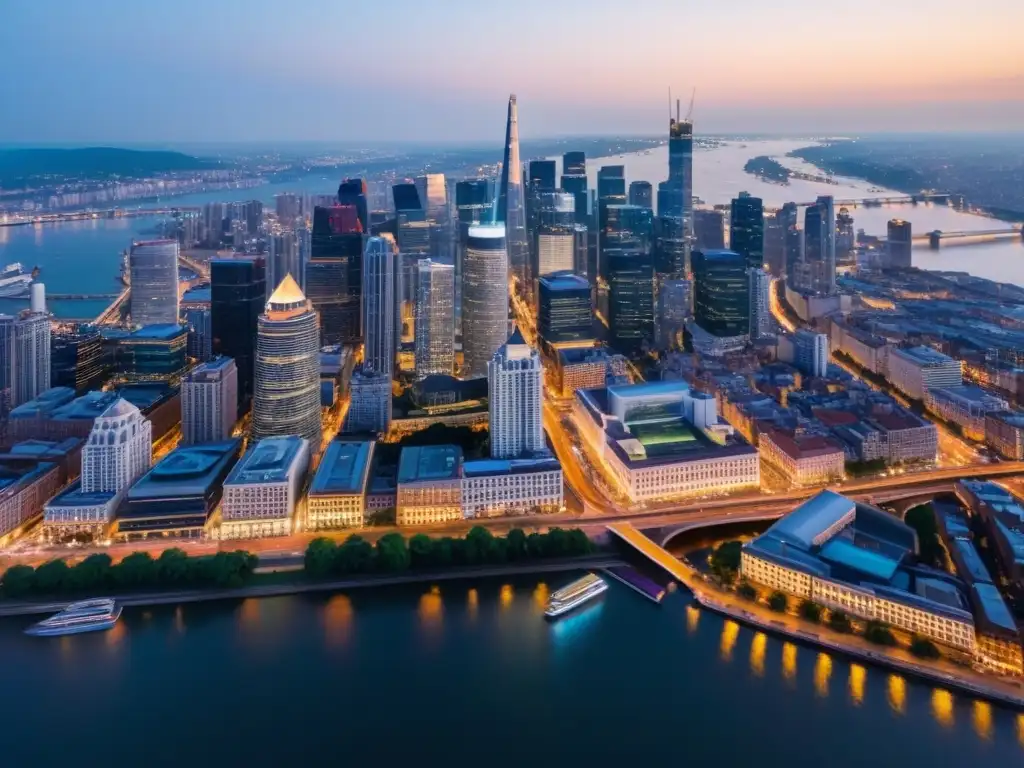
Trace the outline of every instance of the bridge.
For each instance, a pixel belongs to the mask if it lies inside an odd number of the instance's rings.
[[[1016,225],[1008,228],[971,231],[960,231],[948,232],[937,230],[928,233],[922,236],[915,236],[914,239],[927,239],[930,248],[936,250],[940,248],[942,243],[957,240],[971,242],[990,242],[995,240],[1017,238],[1024,239],[1024,226]]]
[[[38,225],[77,221],[154,216],[166,216],[181,212],[196,212],[202,209],[197,207],[181,206],[173,207],[128,209],[116,208],[59,213],[37,214],[10,214],[0,220],[0,227]]]
[[[75,301],[110,300],[120,297],[119,293],[76,294],[75,294],[47,293],[47,300]]]
[[[950,196],[948,193],[919,193],[921,194],[880,197],[873,197],[854,199],[834,199],[834,205],[837,209],[843,207],[849,208],[866,207],[881,207],[885,205],[899,205],[929,203],[948,205]],[[797,203],[797,207],[810,207],[817,203],[813,201],[809,202]]]

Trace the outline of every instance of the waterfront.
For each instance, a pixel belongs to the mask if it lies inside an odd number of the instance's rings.
[[[435,588],[393,588],[326,596],[303,596],[126,611],[122,622],[110,633],[42,640],[19,633],[32,619],[0,619],[0,650],[9,661],[7,678],[19,697],[9,713],[9,729],[24,736],[8,746],[7,763],[17,765],[56,763],[68,743],[87,744],[108,727],[116,728],[118,750],[145,752],[147,765],[231,763],[257,765],[297,764],[335,754],[394,763],[404,759],[444,759],[449,765],[485,761],[496,765],[590,760],[600,765],[645,758],[684,760],[689,765],[762,765],[897,766],[965,761],[969,764],[1013,764],[1024,756],[1024,716],[755,632],[688,606],[684,594],[671,595],[660,608],[615,582],[600,600],[554,623],[541,616],[547,593],[574,578],[564,576],[448,583]],[[107,752],[82,750],[75,759],[84,766],[110,762]]]

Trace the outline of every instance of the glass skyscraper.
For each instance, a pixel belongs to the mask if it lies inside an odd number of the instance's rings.
[[[586,173],[586,160],[585,153],[581,151],[570,151],[563,154],[563,161],[561,181],[560,185],[562,190],[573,195],[575,200],[575,215],[577,224],[589,224],[588,180]]]
[[[395,254],[392,240],[380,237],[372,237],[367,240],[364,256],[362,293],[363,309],[363,326],[365,334],[364,351],[364,367],[373,371],[392,376],[396,346],[394,335],[396,322],[394,285],[395,275]]]
[[[435,374],[452,375],[454,368],[454,351],[455,287],[453,266],[424,259],[417,264],[417,295],[415,311],[415,343],[414,348],[416,377],[422,377]]]
[[[137,326],[178,323],[179,317],[178,267],[179,246],[176,240],[152,240],[132,243],[129,260],[131,281],[130,306],[129,310],[133,324]]]
[[[212,354],[234,358],[237,368],[237,392],[240,406],[247,407],[253,393],[255,346],[259,318],[266,300],[265,262],[261,257],[232,259],[216,259],[211,261],[211,310]]]
[[[505,227],[498,225],[474,225],[468,230],[462,279],[463,339],[465,377],[476,377],[486,375],[488,362],[508,336],[508,253],[506,249]]]
[[[322,345],[355,344],[361,340],[361,304],[363,237],[359,228],[357,210],[349,206],[336,206],[332,208],[315,207],[314,211],[313,228],[311,239],[311,257],[306,266],[306,294],[320,316]]]
[[[627,352],[640,348],[645,341],[653,341],[655,301],[654,280],[654,259],[652,246],[653,214],[650,209],[631,205],[608,205],[605,210],[606,224],[603,233],[602,257],[609,285],[608,308],[608,324],[612,345],[620,351]]]
[[[547,344],[593,342],[595,338],[594,329],[594,317],[589,283],[585,278],[567,271],[544,275],[539,280],[537,330],[540,339]]]
[[[750,309],[749,305],[750,297],[748,270],[745,258],[732,250],[708,250],[693,252],[694,298],[694,314],[697,325],[711,335],[722,338],[742,336],[749,334]]]
[[[764,213],[762,200],[742,191],[731,203],[730,234],[730,250],[740,253],[745,259],[749,269],[761,269],[764,261]]]
[[[648,208],[653,210],[653,196],[652,185],[646,181],[634,181],[629,184],[628,200],[629,204]]]
[[[504,224],[507,253],[507,261],[511,269],[522,278],[528,265],[528,241],[526,229],[525,192],[523,183],[519,144],[517,100],[514,93],[509,97],[504,155],[498,201],[497,222]]]

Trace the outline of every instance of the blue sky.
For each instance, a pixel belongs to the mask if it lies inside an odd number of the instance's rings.
[[[614,133],[652,134],[664,131],[667,87],[672,86],[687,100],[691,88],[697,87],[696,127],[703,132],[842,132],[948,130],[1024,130],[1024,63],[1019,34],[1024,25],[1024,1],[975,0],[968,6],[956,0],[863,0],[849,5],[787,0],[631,0],[474,0],[5,0],[0,27],[0,142],[81,142],[86,143],[236,141],[485,140],[501,132],[507,94],[518,93],[523,137]]]

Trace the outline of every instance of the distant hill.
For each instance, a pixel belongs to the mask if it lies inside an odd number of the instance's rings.
[[[219,162],[205,160],[174,151],[142,151],[102,147],[73,149],[52,149],[48,148],[0,150],[0,186],[11,187],[29,186],[44,181],[102,180],[112,178],[142,178],[164,173],[197,170],[205,170],[221,167]]]

